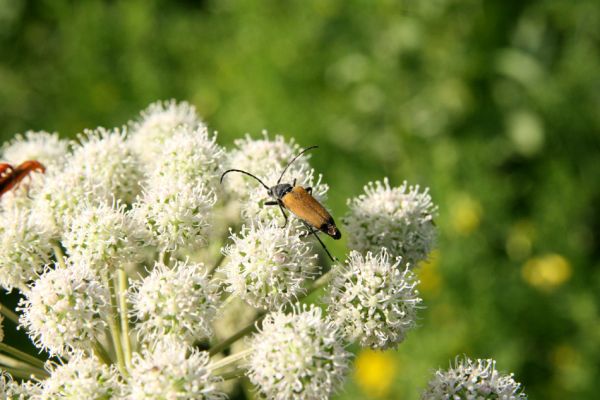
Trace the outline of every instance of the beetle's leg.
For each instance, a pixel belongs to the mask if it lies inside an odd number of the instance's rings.
[[[312,195],[312,187],[306,187],[305,189],[308,193],[308,194]]]
[[[268,201],[264,202],[265,207],[266,206],[270,206],[279,205],[279,202],[275,201]]]
[[[284,208],[281,202],[278,202],[278,204],[283,215],[285,220],[284,225],[280,228],[285,228],[287,226],[288,220],[287,214],[285,213]]]
[[[297,179],[295,178],[294,178],[292,186],[295,187],[296,185],[296,183]]]
[[[318,241],[321,245],[331,260],[333,262],[337,261],[330,253],[325,245],[322,241],[317,234],[319,232],[318,231],[314,229],[309,225],[306,222],[302,221],[306,227],[309,231],[306,233],[301,235],[300,237],[308,236],[309,234],[313,234]]]

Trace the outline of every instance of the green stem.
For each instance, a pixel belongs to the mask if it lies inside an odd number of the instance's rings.
[[[31,366],[43,369],[45,365],[44,361],[41,360],[22,351],[15,348],[4,343],[0,343],[0,351],[3,351],[31,365]]]
[[[5,306],[1,303],[0,304],[0,313],[17,325],[19,324],[19,319],[18,315]]]
[[[233,354],[222,359],[214,362],[208,365],[208,369],[212,371],[226,367],[241,360],[245,358],[252,353],[253,349],[247,349],[234,354]]]
[[[66,268],[65,259],[64,261],[65,256],[60,243],[56,241],[52,241],[52,247],[54,251],[56,259],[59,264],[61,268]]]
[[[2,365],[1,369],[9,373],[11,376],[22,379],[29,379],[33,377],[41,378],[45,378],[51,376],[48,372],[42,369],[34,368],[15,368],[3,366]]]
[[[131,343],[129,331],[128,301],[127,297],[128,283],[126,271],[122,268],[117,271],[118,275],[119,289],[119,297],[121,324],[124,349],[124,355],[126,366],[131,369],[131,360],[132,356]]]
[[[107,365],[111,365],[112,361],[107,350],[103,347],[101,343],[97,341],[94,341],[93,345],[93,349],[94,353],[98,359],[102,362]]]
[[[125,366],[120,327],[116,291],[113,279],[108,277],[108,273],[104,273],[104,278],[105,282],[108,286],[110,293],[110,300],[111,306],[108,321],[117,359],[117,364],[120,371],[123,375],[127,375],[127,371]]]
[[[303,299],[312,293],[320,289],[325,286],[330,282],[334,275],[333,273],[333,269],[329,270],[329,271],[322,275],[311,284],[307,289],[306,294],[303,294],[305,295],[299,297],[299,301]]]
[[[245,368],[239,367],[230,371],[217,375],[224,381],[230,380],[232,379],[236,379],[240,378],[244,376],[247,369]]]
[[[219,252],[219,256],[215,263],[208,272],[208,276],[212,276],[214,273],[221,265],[225,259],[227,257],[221,252]]]
[[[260,312],[251,323],[246,326],[227,339],[217,344],[209,349],[209,355],[212,356],[219,353],[228,347],[239,339],[245,336],[250,333],[255,332],[265,316],[265,312]]]

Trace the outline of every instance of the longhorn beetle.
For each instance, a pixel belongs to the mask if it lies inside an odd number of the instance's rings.
[[[7,192],[16,187],[17,187],[24,178],[34,171],[45,173],[45,167],[40,162],[33,160],[29,160],[19,164],[16,168],[9,164],[5,163],[0,163],[0,197]]]
[[[337,240],[341,238],[341,234],[329,212],[312,196],[312,188],[308,187],[296,186],[296,178],[292,184],[280,182],[288,169],[301,155],[310,150],[319,146],[312,146],[303,150],[291,160],[282,172],[275,186],[269,187],[260,179],[249,172],[237,169],[230,169],[225,171],[220,178],[221,184],[226,174],[233,172],[238,172],[249,176],[255,179],[266,189],[269,196],[275,200],[265,202],[264,205],[269,206],[279,206],[279,207],[285,219],[284,227],[288,224],[288,217],[284,210],[288,210],[300,219],[309,231],[307,234],[313,234],[317,239],[331,260],[335,261],[320,238],[315,234],[319,231],[323,232]]]

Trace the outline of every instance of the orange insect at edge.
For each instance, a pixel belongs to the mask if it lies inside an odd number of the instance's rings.
[[[6,163],[0,163],[0,197],[9,191],[18,187],[21,181],[31,173],[35,171],[42,173],[46,170],[43,164],[34,160],[28,160],[15,167]]]

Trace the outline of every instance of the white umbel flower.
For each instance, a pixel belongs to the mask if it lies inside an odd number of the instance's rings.
[[[121,385],[117,377],[117,372],[114,366],[110,367],[102,363],[94,357],[87,357],[80,353],[69,359],[68,363],[62,365],[54,364],[50,370],[51,376],[40,382],[41,388],[41,392],[38,400],[71,399],[106,399],[119,398],[121,391]]]
[[[159,178],[174,179],[180,179],[193,185],[203,184],[212,188],[216,188],[221,171],[221,164],[224,153],[221,147],[216,144],[216,135],[209,135],[207,128],[203,126],[195,128],[187,126],[181,126],[174,129],[172,136],[166,139],[159,154],[154,161],[154,168],[151,172],[148,184],[151,187],[155,185],[152,181],[157,176],[160,183],[165,182]]]
[[[0,371],[0,399],[5,400],[22,400],[37,399],[40,393],[40,386],[30,381],[24,381],[20,383],[16,381],[8,374],[3,371]]]
[[[96,271],[100,271],[122,267],[127,263],[134,263],[139,260],[142,254],[141,249],[142,243],[145,233],[142,225],[128,213],[126,213],[123,205],[108,205],[103,203],[99,205],[85,205],[77,215],[73,217],[64,235],[62,242],[73,262],[87,265]]]
[[[39,227],[27,208],[15,206],[4,209],[0,213],[0,286],[9,291],[15,288],[23,290],[27,282],[35,278],[38,274],[50,260],[52,249],[49,236]]]
[[[130,129],[131,133],[129,141],[130,146],[147,166],[152,166],[157,155],[161,153],[164,142],[173,135],[175,128],[184,125],[193,128],[202,125],[194,106],[186,102],[181,102],[177,103],[174,99],[169,101],[159,101],[151,104],[144,110],[140,113],[140,117],[137,121],[130,123]]]
[[[376,349],[385,349],[396,346],[403,341],[407,332],[414,327],[418,306],[421,302],[416,287],[418,282],[414,275],[399,258],[393,262],[384,247],[378,254],[367,253],[366,257],[355,251],[351,252],[344,267],[340,266],[336,271],[325,301],[328,305],[328,313],[336,325],[340,327],[348,341],[356,341],[363,347],[370,347]]]
[[[103,334],[106,323],[102,318],[108,315],[110,309],[108,289],[98,281],[93,271],[85,265],[73,264],[67,259],[68,266],[64,268],[57,265],[54,270],[49,268],[37,280],[32,283],[20,304],[22,313],[20,317],[20,325],[24,326],[37,347],[47,350],[50,354],[61,356],[76,350],[90,350],[93,341]]]
[[[231,238],[234,243],[224,248],[223,252],[229,259],[221,270],[225,274],[226,290],[239,297],[254,307],[273,310],[294,299],[303,292],[303,284],[317,273],[317,256],[314,252],[311,243],[299,238],[290,224],[285,228],[279,228],[275,222],[264,224],[259,222],[250,228],[243,227],[239,236],[232,233]]]
[[[456,359],[454,367],[451,366],[448,370],[438,370],[428,384],[427,388],[422,395],[422,400],[447,400],[454,399],[477,400],[491,399],[512,400],[527,399],[526,395],[522,390],[521,385],[515,381],[512,374],[502,374],[496,370],[496,362],[492,359],[478,359],[474,361],[466,357]]]
[[[250,343],[253,350],[250,357],[248,377],[266,399],[284,400],[293,399],[328,399],[341,385],[349,368],[351,354],[345,350],[335,326],[325,321],[320,308],[295,308],[293,313],[274,312],[268,315],[263,322],[262,328],[252,339]]]
[[[407,186],[406,181],[399,187],[391,188],[386,177],[383,182],[371,182],[364,187],[365,193],[348,200],[349,211],[342,221],[347,225],[349,247],[364,254],[368,251],[378,252],[381,247],[386,247],[392,256],[401,256],[409,265],[414,266],[420,261],[424,260],[433,248],[436,237],[436,229],[433,223],[433,219],[437,212],[437,207],[433,204],[427,188],[421,192],[419,186]]]
[[[205,266],[201,264],[178,261],[171,269],[158,262],[151,273],[141,281],[137,281],[132,285],[129,297],[132,305],[131,313],[136,323],[136,329],[139,339],[147,343],[155,342],[165,335],[175,335],[190,344],[197,340],[205,338],[213,333],[210,324],[216,313],[219,297],[217,284],[213,283],[206,277]]]
[[[81,144],[73,149],[72,155],[68,160],[65,169],[75,171],[80,178],[86,192],[91,192],[97,198],[109,202],[119,200],[125,203],[131,203],[141,190],[140,181],[143,176],[139,160],[126,143],[126,136],[124,132],[117,129],[109,130],[98,128],[94,130],[86,130],[81,138]]]
[[[159,400],[163,399],[192,400],[221,400],[227,397],[218,391],[216,385],[220,380],[212,375],[207,367],[209,360],[208,353],[199,351],[171,338],[167,337],[156,344],[154,348],[150,350],[146,349],[133,355],[131,374],[128,383],[126,399],[131,400]]]
[[[193,249],[206,243],[210,227],[212,208],[216,201],[215,193],[202,185],[193,185],[181,179],[157,179],[153,180],[153,186],[146,189],[140,201],[134,205],[134,216],[144,225],[153,244],[157,246],[161,251],[174,251],[180,249]]]
[[[27,131],[24,136],[19,134],[12,140],[3,145],[1,151],[1,159],[16,166],[21,163],[28,160],[34,160],[38,161],[48,168],[52,167],[55,163],[59,163],[67,155],[69,147],[68,141],[60,139],[57,133],[50,133],[43,131],[36,132],[34,131]]]

